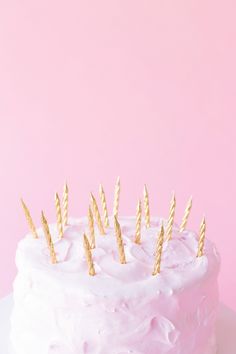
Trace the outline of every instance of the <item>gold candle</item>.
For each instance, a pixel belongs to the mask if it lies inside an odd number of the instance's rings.
[[[90,237],[90,245],[91,249],[94,249],[95,247],[95,239],[94,222],[93,214],[89,205],[88,216],[89,233]]]
[[[120,225],[116,217],[114,217],[114,223],[116,236],[118,248],[120,262],[121,264],[125,264],[126,263],[126,259],[125,254],[123,241],[122,236]]]
[[[164,239],[164,228],[162,223],[161,228],[158,238],[155,255],[155,260],[154,269],[152,275],[154,276],[160,273],[161,260],[163,247]]]
[[[192,197],[191,197],[188,202],[186,207],[182,221],[180,226],[180,230],[178,231],[183,232],[185,230],[189,216],[192,206]]]
[[[101,235],[105,235],[105,231],[103,225],[100,214],[96,200],[92,193],[91,194],[91,201],[93,209],[93,210],[95,217],[99,230],[99,231]]]
[[[67,182],[64,186],[63,195],[63,199],[62,204],[63,208],[62,223],[64,229],[65,227],[68,223],[68,194],[69,192]]]
[[[120,196],[120,178],[118,177],[116,182],[114,196],[114,201],[113,212],[113,216],[118,217],[119,202]]]
[[[149,201],[149,197],[146,185],[144,185],[144,203],[145,219],[145,224],[148,229],[150,226],[150,212]]]
[[[23,200],[24,199],[21,199],[21,203],[24,211],[25,216],[29,226],[30,230],[32,233],[34,238],[37,239],[38,239],[38,235],[34,224],[30,213],[29,210]]]
[[[141,201],[139,200],[137,205],[136,214],[136,224],[135,239],[135,243],[140,244],[141,238],[141,232],[142,216],[142,210]]]
[[[95,274],[94,264],[93,262],[92,255],[89,242],[86,235],[84,233],[84,242],[83,242],[85,253],[86,258],[88,266],[89,274],[90,276],[94,276]]]
[[[55,251],[54,246],[50,232],[49,228],[48,223],[44,215],[43,211],[42,210],[41,219],[42,225],[44,233],[48,246],[50,253],[51,262],[54,264],[57,263],[57,260]]]
[[[105,227],[109,227],[109,222],[107,206],[105,194],[104,190],[102,185],[100,184],[99,188],[99,192],[102,206],[104,219],[104,223]]]
[[[174,221],[175,211],[176,205],[176,201],[174,193],[171,200],[169,216],[167,224],[166,233],[167,239],[168,241],[171,240],[172,236],[172,232]]]
[[[199,257],[203,256],[204,250],[205,239],[206,225],[205,216],[202,220],[201,224],[200,225],[199,239],[198,248],[197,257]]]
[[[60,240],[63,236],[63,233],[62,218],[61,210],[60,199],[57,193],[55,195],[56,216],[57,218],[57,226]]]

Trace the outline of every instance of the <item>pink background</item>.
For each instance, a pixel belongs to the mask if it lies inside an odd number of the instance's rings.
[[[51,222],[55,220],[54,191],[61,192],[63,183],[67,178],[71,193],[70,213],[74,215],[87,213],[89,191],[97,192],[98,183],[102,181],[106,190],[108,202],[111,209],[113,188],[117,175],[121,176],[122,184],[121,213],[133,213],[144,182],[149,186],[152,212],[167,216],[171,191],[175,189],[177,198],[177,220],[181,219],[186,201],[191,193],[195,199],[189,226],[197,229],[204,212],[207,218],[207,235],[216,242],[222,257],[222,269],[220,277],[221,299],[236,310],[236,282],[235,271],[236,263],[235,202],[236,194],[235,133],[236,33],[235,16],[236,8],[235,1],[153,1],[62,1],[2,0],[0,4],[0,93],[1,229],[0,284],[1,297],[10,292],[15,273],[14,258],[17,242],[28,229],[19,202],[20,195],[24,197],[38,225],[42,207]]]

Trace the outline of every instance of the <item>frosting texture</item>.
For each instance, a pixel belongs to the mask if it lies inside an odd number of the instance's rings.
[[[88,218],[70,219],[61,241],[58,238],[56,225],[50,225],[50,229],[55,245],[58,263],[54,265],[50,263],[49,251],[41,229],[37,230],[40,238],[36,240],[29,234],[19,243],[16,255],[18,273],[14,283],[14,307],[11,320],[11,339],[15,354],[196,354],[216,354],[216,347],[214,333],[215,320],[218,306],[218,292],[217,279],[220,261],[219,256],[213,244],[206,239],[204,256],[197,258],[198,238],[194,232],[186,230],[179,234],[176,224],[173,229],[173,240],[164,242],[160,274],[152,277],[155,247],[161,222],[160,218],[151,218],[151,228],[142,228],[140,245],[134,244],[135,228],[135,217],[119,217],[125,249],[127,264],[120,264],[114,228],[111,220],[105,236],[101,236],[96,229],[96,247],[92,252],[96,274],[95,276],[89,276],[83,245],[83,233],[88,233]]]

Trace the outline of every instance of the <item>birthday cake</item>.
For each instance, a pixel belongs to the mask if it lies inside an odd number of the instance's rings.
[[[219,268],[219,257],[214,245],[205,237],[206,225],[204,218],[198,234],[185,229],[192,204],[190,199],[179,227],[174,221],[176,201],[173,195],[168,219],[150,216],[149,201],[146,187],[144,193],[144,203],[138,202],[136,217],[120,217],[118,213],[120,186],[118,181],[115,191],[114,211],[112,216],[108,216],[104,190],[100,187],[101,208],[99,208],[95,197],[91,194],[91,206],[86,217],[76,219],[68,218],[68,188],[65,187],[62,204],[57,194],[56,200],[57,223],[49,225],[43,212],[42,215],[42,228],[36,229],[27,206],[22,202],[31,232],[19,242],[16,254],[16,262],[18,273],[14,283],[14,307],[11,319],[11,341],[14,354],[216,354],[215,322],[218,305],[218,289],[217,280]]]

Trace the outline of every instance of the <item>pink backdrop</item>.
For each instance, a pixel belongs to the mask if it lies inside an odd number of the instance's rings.
[[[207,217],[207,235],[216,242],[222,257],[222,269],[220,277],[221,299],[236,310],[236,279],[234,270],[236,266],[235,151],[235,118],[236,48],[235,1],[153,1],[95,1],[1,0],[0,7],[0,88],[1,231],[0,282],[1,296],[10,292],[15,274],[14,258],[17,242],[28,229],[19,202],[22,195],[30,207],[34,220],[39,224],[40,210],[44,209],[50,220],[54,220],[54,191],[61,191],[63,183],[67,178],[71,193],[70,212],[75,215],[87,212],[89,190],[97,193],[98,182],[102,181],[106,190],[108,202],[111,208],[113,187],[117,174],[122,177],[121,213],[133,213],[144,182],[149,186],[152,212],[167,216],[171,191],[175,189],[177,198],[177,221],[181,218],[187,198],[193,193],[194,204],[190,222],[191,228],[197,228],[204,212]]]

